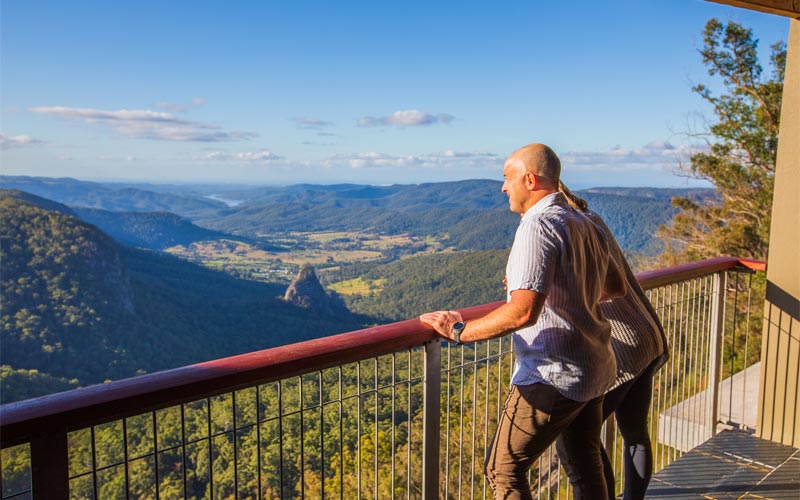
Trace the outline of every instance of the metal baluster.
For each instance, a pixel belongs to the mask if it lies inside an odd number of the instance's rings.
[[[303,377],[299,375],[298,380],[299,417],[300,423],[300,490],[301,498],[305,498],[305,452],[304,443],[305,439],[304,430],[304,412],[305,406],[303,388]]]
[[[209,457],[208,473],[209,483],[209,488],[213,499],[214,486],[213,475],[213,452],[212,425],[211,398],[206,398],[207,418],[208,453]]]
[[[440,412],[441,377],[441,346],[439,340],[436,339],[425,344],[424,396],[423,415],[423,481],[422,500],[438,500],[439,472]]]
[[[377,499],[378,491],[379,461],[378,451],[379,445],[379,436],[378,432],[379,420],[379,393],[378,389],[379,385],[378,374],[379,367],[378,358],[373,358],[373,378],[374,400],[374,407],[373,430],[374,442],[373,446],[374,450],[373,475],[373,497]]]
[[[392,370],[391,377],[392,396],[391,405],[391,440],[392,444],[391,449],[391,479],[390,488],[392,500],[395,498],[395,490],[394,486],[395,482],[395,459],[397,442],[396,441],[396,397],[397,393],[396,388],[396,353],[392,353],[392,357],[391,370]]]
[[[279,456],[279,485],[280,497],[281,499],[285,498],[284,491],[284,458],[283,449],[284,445],[283,438],[283,381],[279,381],[277,385],[278,391],[278,416]]]
[[[448,342],[444,348],[447,354],[446,385],[447,396],[445,403],[446,407],[445,416],[446,414],[445,422],[446,426],[445,437],[445,455],[444,459],[445,465],[445,477],[444,486],[445,490],[444,494],[445,498],[449,498],[450,480],[450,424],[451,420],[450,415],[450,405],[452,385],[451,374],[452,367],[451,365],[452,347]]]
[[[67,431],[38,434],[30,443],[31,477],[31,498],[53,500],[66,500],[70,498],[69,491],[69,461]]]
[[[325,403],[323,380],[323,375],[322,371],[318,371],[319,395],[319,402],[320,424],[319,432],[320,436],[320,475],[321,495],[323,499],[325,496],[325,443],[324,438],[325,434],[324,411],[324,401]]]
[[[475,446],[477,422],[477,389],[478,367],[478,346],[474,344],[473,348],[473,373],[472,410],[472,428],[470,468],[469,485],[470,483],[470,498],[474,498],[475,456]]]
[[[180,404],[181,431],[181,436],[182,464],[183,486],[184,498],[188,497],[187,482],[187,471],[186,448],[185,414],[184,404]],[[125,428],[125,419],[123,419],[123,433]]]
[[[752,282],[753,274],[749,274],[748,279],[747,310],[745,324],[745,343],[743,369],[744,373],[743,380],[742,395],[742,421],[740,426],[741,430],[746,428],[745,418],[747,381],[747,371],[749,367],[749,348],[750,326],[750,322],[752,290]]]
[[[237,424],[236,393],[234,390],[231,394],[232,402],[233,424],[232,440],[233,444],[233,455],[234,477],[234,499],[238,499],[238,441]]]
[[[459,349],[460,359],[459,370],[460,374],[459,381],[459,419],[458,426],[459,430],[458,455],[458,467],[457,484],[458,498],[462,497],[463,460],[464,438],[464,388],[465,366],[464,345],[461,345]]]
[[[406,496],[407,500],[410,499],[411,485],[411,459],[412,437],[412,407],[411,403],[412,399],[412,385],[411,381],[412,377],[412,371],[413,351],[409,349],[408,354],[407,373],[408,371],[407,400],[408,409],[407,407],[407,430],[408,428],[407,437],[408,441],[407,446],[407,455]]]
[[[706,301],[702,300],[704,287],[700,280],[692,280],[693,290],[692,296],[693,300],[692,316],[693,316],[691,332],[693,332],[691,345],[694,345],[694,350],[692,375],[692,394],[699,393],[699,388],[702,380],[701,367],[699,365],[701,357],[701,349],[703,342],[701,341],[703,329],[704,308],[702,304]],[[692,445],[700,443],[699,426],[695,426],[692,441]],[[696,417],[701,405],[697,405],[693,410]]]
[[[484,441],[483,445],[484,455],[488,452],[489,418],[489,394],[491,386],[490,387],[491,353],[491,347],[492,341],[491,339],[486,342],[485,382],[484,409]],[[482,498],[486,498],[486,492],[487,482],[482,470],[481,472],[482,482]]]
[[[256,437],[257,441],[256,445],[257,461],[257,491],[258,499],[260,500],[263,494],[262,475],[262,453],[261,446],[262,442],[261,429],[261,408],[260,385],[256,385]]]
[[[128,461],[128,451],[127,428],[127,419],[123,417],[122,421],[123,429],[123,457],[125,480],[125,496],[126,500],[130,498],[129,490],[130,488],[130,484]]]
[[[152,411],[153,433],[153,447],[155,470],[155,490],[156,500],[158,500],[160,496],[160,488],[159,465],[158,442],[157,412],[158,411]],[[92,433],[92,440],[94,443],[93,431]]]
[[[708,360],[709,364],[709,381],[710,385],[707,402],[707,424],[712,436],[716,433],[716,423],[718,419],[719,384],[720,374],[721,350],[719,343],[722,337],[722,331],[724,327],[725,314],[724,291],[726,284],[726,273],[719,272],[713,275],[713,294],[711,324],[711,340]]]
[[[356,445],[357,453],[357,499],[361,500],[361,462],[362,458],[361,453],[361,441],[362,433],[361,426],[362,404],[361,362],[357,362],[357,366],[357,416],[356,414],[357,422],[357,441]]]
[[[735,272],[735,281],[733,285],[733,302],[732,306],[733,310],[731,344],[730,351],[728,355],[730,359],[728,376],[730,377],[729,390],[728,413],[727,424],[733,424],[733,416],[732,412],[733,400],[733,377],[735,368],[734,364],[735,358],[735,352],[737,328],[738,310],[738,291],[740,280],[740,274]]]
[[[677,359],[680,355],[677,343],[675,321],[675,311],[676,307],[674,298],[675,290],[675,286],[671,285],[668,287],[669,297],[668,301],[669,321],[669,336],[674,354],[671,359],[669,370],[669,376],[667,380],[669,386],[667,391],[665,391],[665,397],[668,398],[665,402],[665,408],[670,410],[674,401],[674,392],[675,368],[678,362]],[[671,414],[670,417],[668,429],[669,442],[677,438],[677,432],[674,432],[675,426],[675,416]],[[664,458],[663,463],[667,465],[672,462],[674,455],[674,447],[663,447]]]

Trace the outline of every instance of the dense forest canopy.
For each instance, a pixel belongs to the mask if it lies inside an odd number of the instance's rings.
[[[2,262],[2,321],[0,361],[3,367],[3,402],[70,387],[84,385],[236,354],[360,328],[367,319],[349,315],[312,314],[281,299],[285,287],[238,279],[164,254],[121,246],[106,234],[74,216],[36,206],[35,197],[27,196],[28,201],[6,195],[0,197],[0,258]],[[27,385],[13,382],[27,377]]]

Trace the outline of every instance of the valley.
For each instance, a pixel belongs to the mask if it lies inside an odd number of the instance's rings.
[[[165,248],[165,252],[210,268],[224,271],[243,278],[276,283],[288,283],[303,265],[312,265],[321,273],[356,263],[375,261],[385,261],[398,254],[424,254],[442,251],[444,244],[433,237],[417,237],[406,234],[386,235],[359,232],[332,231],[328,232],[292,232],[284,234],[271,234],[269,240],[274,248],[265,250],[255,243],[228,239],[206,240]]]
[[[482,180],[390,186],[341,185],[241,186],[224,190],[217,186],[162,186],[98,183],[69,179],[0,176],[0,260],[2,264],[0,378],[5,402],[222,357],[307,340],[377,324],[412,318],[427,310],[460,308],[503,299],[502,278],[507,253],[519,220],[508,208],[498,181]],[[608,223],[635,271],[652,268],[661,247],[655,231],[672,217],[671,197],[683,195],[700,202],[716,196],[712,190],[663,190],[652,188],[596,188],[579,192]],[[307,279],[314,295],[289,298],[288,290],[310,289],[296,280]]]

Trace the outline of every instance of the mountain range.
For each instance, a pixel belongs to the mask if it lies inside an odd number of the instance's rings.
[[[503,263],[519,218],[509,211],[499,181],[479,180],[414,185],[370,186],[348,184],[274,187],[228,186],[174,186],[118,185],[63,179],[1,176],[0,181],[0,279],[0,377],[3,402],[328,335],[380,322],[408,318],[430,309],[462,307],[503,298],[498,288]],[[321,275],[323,283],[346,279],[362,279],[381,284],[379,292],[345,297],[346,309],[338,298],[323,294],[313,270],[305,269],[299,274],[310,282],[290,286],[245,280],[162,253],[170,247],[212,240],[235,240],[266,250],[282,251],[279,235],[299,231],[340,231],[428,237],[442,242],[447,252],[347,265]],[[631,255],[656,255],[660,250],[654,232],[673,215],[671,196],[690,196],[700,200],[714,198],[713,190],[667,190],[651,188],[595,188],[579,192],[608,223],[623,249]],[[315,290],[314,294],[297,297],[297,290]]]

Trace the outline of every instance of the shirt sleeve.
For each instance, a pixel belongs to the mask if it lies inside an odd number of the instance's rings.
[[[560,243],[553,230],[540,220],[522,221],[518,228],[509,258],[506,275],[509,292],[521,289],[535,291],[546,295],[550,292],[560,254]]]

